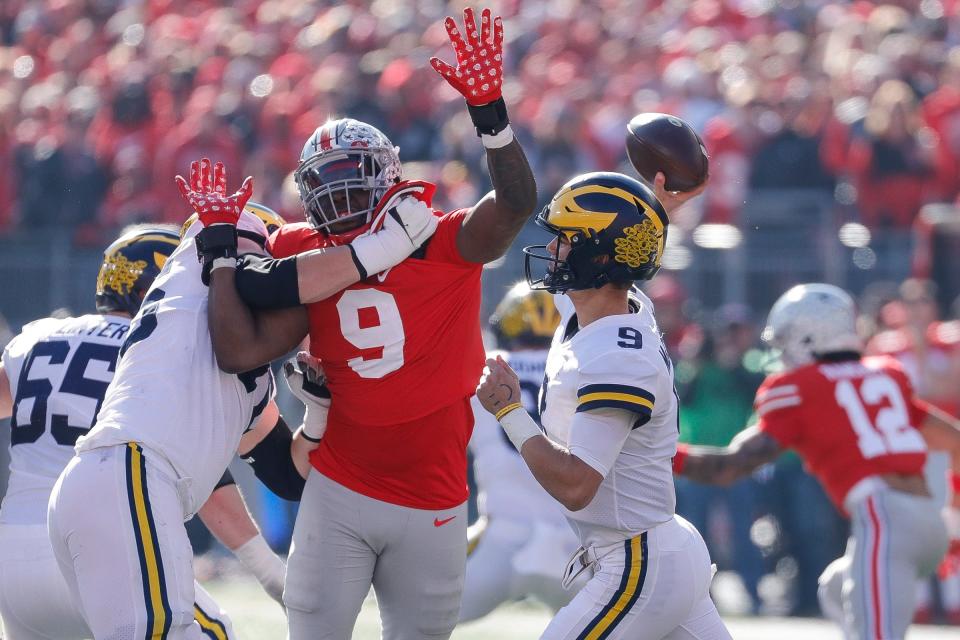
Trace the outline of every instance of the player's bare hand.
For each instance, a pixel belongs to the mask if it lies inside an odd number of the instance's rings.
[[[189,183],[180,175],[176,176],[175,180],[182,197],[198,216],[205,227],[217,224],[236,224],[242,210],[252,194],[253,186],[253,177],[247,177],[237,191],[228,196],[226,169],[220,161],[213,165],[207,157],[191,163],[190,179]]]
[[[658,172],[654,180],[654,193],[663,206],[668,215],[690,200],[702,194],[706,188],[709,181],[709,177],[700,185],[692,190],[683,192],[679,191],[669,191],[665,189],[666,175],[662,172]]]
[[[501,357],[488,359],[476,393],[477,397],[482,406],[490,413],[496,414],[505,407],[519,401],[521,397],[519,379],[517,375],[512,369]]]

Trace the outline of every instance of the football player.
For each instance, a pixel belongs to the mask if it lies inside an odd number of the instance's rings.
[[[933,500],[922,472],[929,447],[951,453],[953,473],[953,507],[945,511],[952,539],[960,539],[960,429],[953,418],[916,397],[904,369],[890,356],[861,357],[862,344],[856,330],[854,301],[844,290],[828,284],[803,284],[786,291],[771,308],[763,336],[779,352],[786,371],[769,376],[757,391],[755,405],[758,422],[738,435],[728,447],[720,449],[682,445],[673,463],[676,471],[699,482],[731,483],[777,457],[785,449],[794,449],[823,484],[833,503],[851,519],[852,530],[845,555],[828,566],[820,578],[820,599],[823,612],[842,626],[847,638],[859,640],[902,640],[914,613],[915,579],[932,574],[947,549],[948,537],[937,501]]]
[[[273,401],[273,379],[267,366],[234,374],[222,373],[213,351],[207,318],[208,290],[201,281],[232,239],[234,253],[263,254],[268,230],[256,212],[243,210],[253,188],[249,180],[236,193],[227,196],[224,167],[204,161],[191,166],[191,184],[181,183],[182,192],[209,205],[198,214],[149,290],[138,313],[118,348],[120,358],[93,429],[77,441],[77,455],[70,461],[53,490],[48,510],[48,527],[57,562],[95,638],[138,637],[174,637],[199,638],[217,633],[194,622],[194,592],[191,549],[182,523],[203,505],[236,452],[248,456],[258,477],[281,496],[296,500],[305,482],[294,461],[301,435],[292,438]],[[273,341],[288,350],[297,344],[290,327]],[[336,255],[319,258],[336,271]],[[376,233],[367,242],[380,242]],[[92,509],[89,496],[97,496]]]
[[[0,418],[11,417],[11,459],[9,483],[0,513],[0,616],[3,622],[3,637],[12,640],[31,638],[88,638],[91,633],[70,593],[57,565],[47,532],[47,504],[53,485],[73,455],[77,438],[90,430],[115,370],[117,355],[143,297],[180,240],[176,232],[162,227],[138,227],[127,230],[106,249],[96,285],[96,314],[61,319],[47,318],[30,323],[5,347],[0,368]],[[250,517],[229,471],[197,514],[212,532],[251,569],[271,596],[279,600],[285,563],[271,552]],[[199,624],[222,637],[234,637],[229,619],[200,585],[196,584],[195,616]]]
[[[626,638],[634,639],[730,639],[709,594],[712,571],[708,551],[697,529],[675,514],[675,496],[670,462],[678,442],[678,401],[673,385],[673,367],[658,330],[651,303],[633,284],[653,277],[659,269],[668,229],[667,211],[651,190],[636,180],[617,173],[588,173],[573,178],[556,193],[536,221],[554,236],[548,245],[525,247],[527,281],[532,288],[554,292],[561,320],[549,350],[539,404],[542,429],[523,406],[519,375],[501,358],[489,359],[476,395],[486,411],[494,415],[538,482],[562,507],[581,544],[564,572],[564,586],[587,570],[593,574],[572,601],[558,612],[542,635],[543,639]]]
[[[469,531],[468,556],[460,621],[465,622],[485,616],[500,604],[530,595],[556,611],[570,601],[577,591],[561,588],[563,564],[578,544],[558,505],[533,478],[523,461],[496,421],[473,398],[475,424],[469,443],[479,495],[478,502],[481,518]],[[560,319],[549,292],[531,290],[525,281],[516,284],[497,306],[489,322],[501,350],[489,352],[488,357],[501,356],[518,374],[524,408],[539,421],[537,394],[543,378],[548,346]]]
[[[473,206],[445,214],[431,208],[434,185],[404,180],[396,147],[376,128],[349,118],[326,122],[307,141],[295,176],[309,223],[285,226],[270,241],[274,255],[296,257],[237,271],[228,262],[213,271],[211,283],[211,324],[219,361],[242,370],[280,355],[254,346],[263,323],[236,294],[254,306],[308,305],[291,309],[303,325],[287,337],[297,342],[309,332],[311,353],[323,362],[332,399],[327,432],[311,456],[312,466],[296,521],[284,594],[292,638],[348,638],[371,584],[377,595],[385,639],[447,638],[457,622],[466,559],[466,448],[473,422],[470,400],[485,359],[479,324],[482,266],[503,255],[535,208],[537,186],[523,151],[510,126],[501,92],[503,27],[501,19],[484,10],[477,25],[472,10],[466,9],[464,32],[448,17],[446,27],[457,54],[456,69],[435,59],[432,65],[464,98],[486,154],[493,190]],[[390,254],[389,246],[375,252],[357,244],[373,229],[397,216],[412,219],[418,211],[426,214],[436,230],[428,242],[400,264],[374,260]],[[305,264],[311,255],[339,252],[350,238],[358,283],[338,293],[336,279]],[[408,232],[419,246],[422,223]]]

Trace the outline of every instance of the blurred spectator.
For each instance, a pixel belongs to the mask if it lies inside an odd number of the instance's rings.
[[[680,414],[680,442],[724,447],[746,426],[751,415],[755,392],[763,380],[763,373],[756,367],[749,369],[744,362],[745,354],[756,344],[758,333],[750,318],[749,310],[740,305],[728,305],[720,309],[701,351],[694,360],[684,359],[677,363],[676,372],[682,410]],[[757,485],[753,478],[746,478],[729,487],[705,486],[678,476],[675,480],[677,493],[677,512],[688,520],[702,532],[714,559],[730,557],[730,567],[740,576],[750,600],[750,609],[754,614],[760,610],[758,586],[764,571],[763,557],[751,540],[750,530],[758,512]],[[730,525],[729,536],[725,541],[718,534],[713,518],[719,510],[725,511]]]
[[[924,203],[929,202],[938,182],[938,153],[939,139],[933,130],[921,127],[919,108],[913,91],[908,84],[899,80],[886,80],[872,98],[864,123],[864,137],[851,141],[846,164],[853,177],[859,199],[858,206],[862,220],[870,227],[884,226],[909,227]]]

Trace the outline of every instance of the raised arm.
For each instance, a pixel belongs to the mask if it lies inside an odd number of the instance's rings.
[[[470,262],[485,263],[502,257],[534,210],[537,202],[536,183],[526,157],[509,124],[505,103],[502,97],[502,56],[503,29],[501,17],[492,17],[489,9],[482,10],[479,34],[472,9],[468,8],[464,10],[464,33],[459,30],[453,18],[446,17],[445,26],[457,56],[457,67],[452,66],[436,58],[430,59],[434,69],[466,99],[468,110],[487,153],[487,163],[493,189],[470,210],[457,237],[457,245],[461,255]]]
[[[677,455],[674,460],[674,472],[701,483],[728,485],[748,475],[761,466],[776,459],[783,450],[775,439],[759,430],[755,425],[739,433],[727,447],[696,446],[683,444],[679,445]]]

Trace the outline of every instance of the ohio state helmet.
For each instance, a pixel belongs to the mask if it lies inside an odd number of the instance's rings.
[[[317,128],[305,144],[294,176],[307,219],[313,227],[330,235],[352,234],[370,222],[380,199],[388,189],[400,180],[402,170],[397,149],[383,133],[371,125],[349,118],[329,121]]]
[[[855,304],[850,295],[838,287],[821,283],[796,285],[781,296],[771,308],[762,337],[764,341],[780,351],[783,364],[790,369],[814,362],[818,356],[833,352],[862,351],[862,342],[856,330]]]

